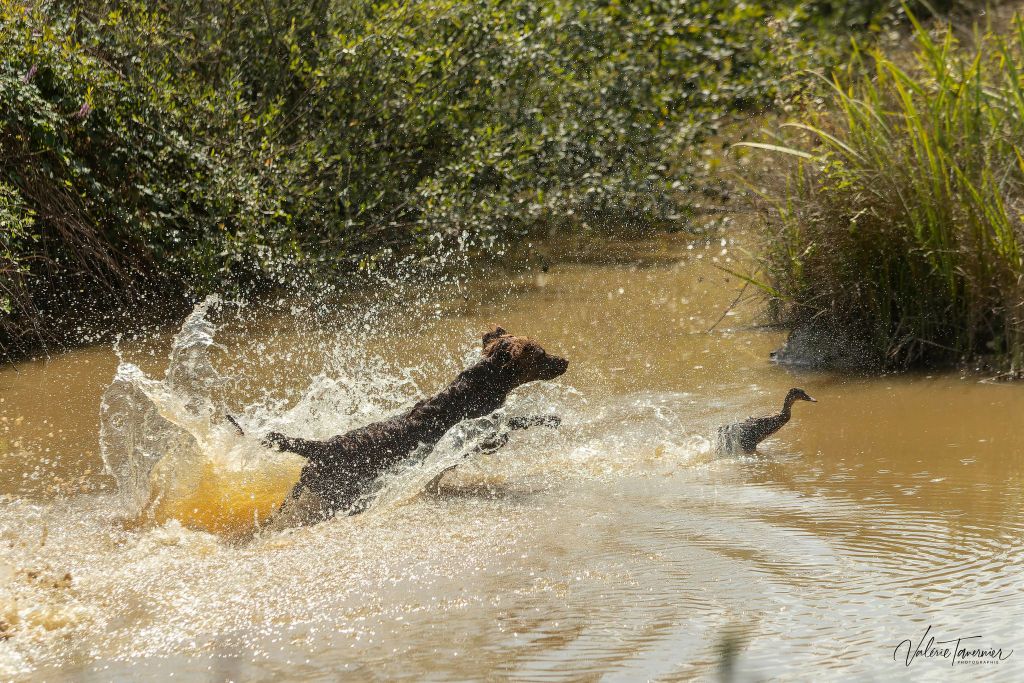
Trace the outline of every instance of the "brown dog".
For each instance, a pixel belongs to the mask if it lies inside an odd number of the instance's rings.
[[[316,494],[323,503],[325,517],[344,511],[354,515],[361,497],[376,478],[424,445],[423,456],[454,426],[464,420],[485,416],[502,406],[511,391],[531,381],[553,379],[563,374],[569,365],[566,359],[550,355],[537,343],[529,338],[510,335],[500,326],[483,335],[483,359],[460,373],[448,387],[433,397],[419,402],[406,413],[321,441],[293,438],[273,431],[262,440],[268,445],[299,454],[308,460],[292,493],[295,498],[305,490]]]

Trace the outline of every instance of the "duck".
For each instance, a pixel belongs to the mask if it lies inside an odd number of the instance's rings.
[[[718,429],[718,450],[723,453],[730,454],[753,454],[760,443],[778,431],[790,421],[792,404],[799,400],[813,402],[818,402],[800,388],[792,388],[786,395],[781,413],[764,417],[752,417],[740,422],[723,426]]]

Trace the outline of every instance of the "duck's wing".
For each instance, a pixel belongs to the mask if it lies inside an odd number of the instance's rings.
[[[752,429],[760,427],[765,421],[770,419],[770,417],[750,417],[736,424],[737,426],[746,429]]]
[[[745,428],[753,442],[752,448],[778,431],[788,422],[787,418],[780,414],[758,418],[753,418],[747,421]]]
[[[739,422],[719,427],[719,439],[720,449],[729,452],[741,451],[745,453],[753,453],[759,443],[778,431],[788,421],[780,414],[762,417],[752,417]]]

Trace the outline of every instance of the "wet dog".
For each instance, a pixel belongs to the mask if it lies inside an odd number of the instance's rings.
[[[483,335],[482,359],[460,373],[448,387],[431,398],[420,401],[405,413],[322,441],[290,437],[274,431],[262,439],[266,445],[301,455],[308,460],[292,493],[293,499],[308,491],[316,495],[322,504],[322,515],[327,517],[344,512],[351,514],[361,511],[361,500],[371,484],[382,474],[415,452],[424,457],[451,428],[464,420],[486,416],[501,407],[511,391],[529,382],[554,379],[563,374],[569,365],[566,359],[549,354],[534,340],[509,334],[499,326]]]

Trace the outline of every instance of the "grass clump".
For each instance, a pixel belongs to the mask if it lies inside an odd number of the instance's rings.
[[[762,145],[797,158],[785,189],[771,196],[778,220],[762,260],[764,287],[770,293],[776,320],[795,329],[823,327],[832,338],[866,343],[887,370],[969,362],[990,364],[1018,377],[1024,370],[1024,104],[1024,21],[1017,17],[1010,34],[977,36],[971,49],[961,46],[947,27],[931,31],[914,21],[915,53],[907,66],[877,51],[859,52],[851,71],[835,76],[829,110],[786,127],[803,141],[790,136]]]

